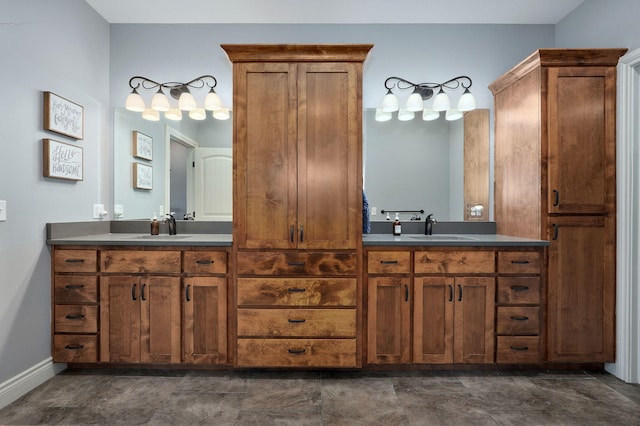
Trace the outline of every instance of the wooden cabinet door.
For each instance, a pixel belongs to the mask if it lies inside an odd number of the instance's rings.
[[[409,277],[368,277],[368,328],[367,361],[372,364],[394,364],[409,363],[411,354],[410,347],[410,299],[409,301],[411,283]]]
[[[141,286],[140,290],[141,330],[140,334],[141,346],[141,361],[151,363],[179,363],[181,354],[180,327],[180,277],[147,276],[140,279]]]
[[[183,289],[183,326],[184,361],[189,363],[208,364],[222,364],[227,362],[227,287],[226,278],[218,277],[191,277],[184,278]]]
[[[450,277],[420,277],[415,279],[414,303],[413,340],[413,362],[418,363],[432,363],[436,364],[453,362],[454,332],[454,279]]]
[[[122,276],[100,277],[100,362],[113,362],[134,363],[140,361],[140,287],[139,276]]]
[[[549,250],[548,283],[548,361],[589,362],[613,362],[615,342],[615,246],[614,217],[599,217],[563,217],[549,218],[549,239],[551,243]]]
[[[455,325],[454,340],[454,363],[493,363],[494,357],[495,277],[455,277],[455,310],[454,321]]]
[[[313,249],[355,249],[361,234],[361,217],[360,210],[362,201],[361,168],[360,164],[361,150],[359,142],[361,132],[360,107],[358,93],[359,81],[356,63],[303,63],[298,65],[298,179],[298,227],[297,232],[298,248]]]
[[[548,197],[549,213],[564,213],[595,214],[615,211],[615,131],[616,67],[563,67],[548,69],[548,147],[549,155],[548,172],[549,178]]]
[[[234,119],[235,139],[233,156],[235,161],[234,176],[234,243],[240,248],[295,248],[297,243],[297,163],[296,118],[297,114],[295,65],[284,63],[236,63],[234,67]]]

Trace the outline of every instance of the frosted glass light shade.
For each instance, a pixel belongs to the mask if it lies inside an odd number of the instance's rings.
[[[476,103],[475,99],[467,88],[460,98],[458,104],[457,109],[461,111],[470,111],[476,109]]]
[[[383,112],[381,108],[377,108],[376,110],[375,119],[376,121],[381,122],[389,121],[392,117],[392,113],[390,112]]]
[[[418,111],[422,111],[424,107],[423,102],[422,96],[418,93],[412,93],[409,97],[407,101],[406,106],[407,111],[418,112]]]
[[[165,113],[165,118],[166,118],[173,121],[178,121],[182,120],[182,111],[178,108],[171,108],[170,110]]]
[[[438,111],[435,111],[431,108],[424,108],[423,110],[422,119],[425,121],[432,121],[438,119],[440,114]]]
[[[190,111],[196,109],[197,107],[195,99],[191,93],[189,92],[184,92],[180,95],[178,105],[180,110],[186,111]]]
[[[230,115],[229,108],[219,108],[221,109],[214,110],[212,114],[213,118],[214,118],[218,120],[225,120],[229,119]]]
[[[435,111],[445,111],[449,109],[450,107],[450,101],[448,95],[444,92],[442,88],[441,88],[439,92],[436,96],[434,100],[432,105],[432,109]]]
[[[142,112],[146,109],[144,102],[142,98],[135,89],[128,95],[125,104],[125,108],[130,111],[137,112]]]
[[[164,112],[168,111],[170,108],[170,104],[168,99],[166,95],[165,95],[160,88],[153,97],[151,103],[151,108],[157,111]]]
[[[448,109],[446,113],[446,117],[445,117],[447,121],[452,121],[457,120],[463,117],[463,113],[460,111],[456,109]]]
[[[381,107],[383,111],[384,112],[393,112],[398,111],[399,107],[398,100],[396,96],[389,90],[388,92],[383,99],[383,101]]]
[[[398,115],[398,120],[403,121],[408,121],[412,120],[415,116],[415,113],[411,111],[407,111],[405,108],[399,110]]]
[[[204,108],[209,111],[214,111],[223,107],[222,101],[217,93],[212,89],[208,93],[205,98]]]
[[[189,117],[194,120],[202,120],[206,119],[206,112],[204,108],[197,108],[190,111],[189,112]]]
[[[142,118],[149,121],[159,121],[160,119],[160,115],[158,111],[151,108],[146,108],[142,113]]]

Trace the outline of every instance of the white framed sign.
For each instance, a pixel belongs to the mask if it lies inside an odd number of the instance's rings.
[[[139,158],[149,160],[153,160],[153,141],[152,137],[138,131],[133,131],[133,156]]]
[[[133,163],[133,187],[136,189],[140,189],[151,190],[153,187],[153,171],[152,166],[140,163]]]
[[[58,133],[79,140],[83,140],[84,126],[84,120],[83,107],[51,92],[44,92],[44,129]]]
[[[73,180],[83,180],[83,148],[50,139],[43,139],[43,176],[46,177]]]

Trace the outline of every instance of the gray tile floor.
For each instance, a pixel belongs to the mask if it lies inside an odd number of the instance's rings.
[[[640,425],[640,386],[627,384],[605,373],[569,372],[375,372],[323,371],[319,372],[259,371],[66,370],[0,411],[0,425],[51,424],[253,425],[519,425]]]

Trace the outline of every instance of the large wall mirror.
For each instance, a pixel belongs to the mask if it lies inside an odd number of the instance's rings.
[[[366,109],[363,115],[363,147],[364,185],[369,204],[378,211],[370,218],[374,221],[387,220],[380,210],[424,210],[426,214],[432,213],[440,221],[488,220],[489,208],[489,110],[477,110],[466,113],[463,119],[449,122],[443,118],[427,122],[419,118],[406,122],[397,121],[375,122],[375,110]],[[195,220],[230,221],[232,196],[231,173],[232,119],[221,121],[209,118],[203,121],[184,119],[178,122],[166,121],[151,122],[143,119],[138,114],[117,108],[114,121],[114,204],[122,206],[123,215],[116,219],[147,219],[156,213],[175,211],[178,219],[195,212]],[[152,139],[153,155],[151,160],[134,157],[132,137],[134,131],[140,132]],[[133,172],[134,162],[151,166],[153,177],[152,189],[138,189],[133,186]],[[194,163],[203,166],[193,169]],[[401,218],[409,221],[410,215]]]

